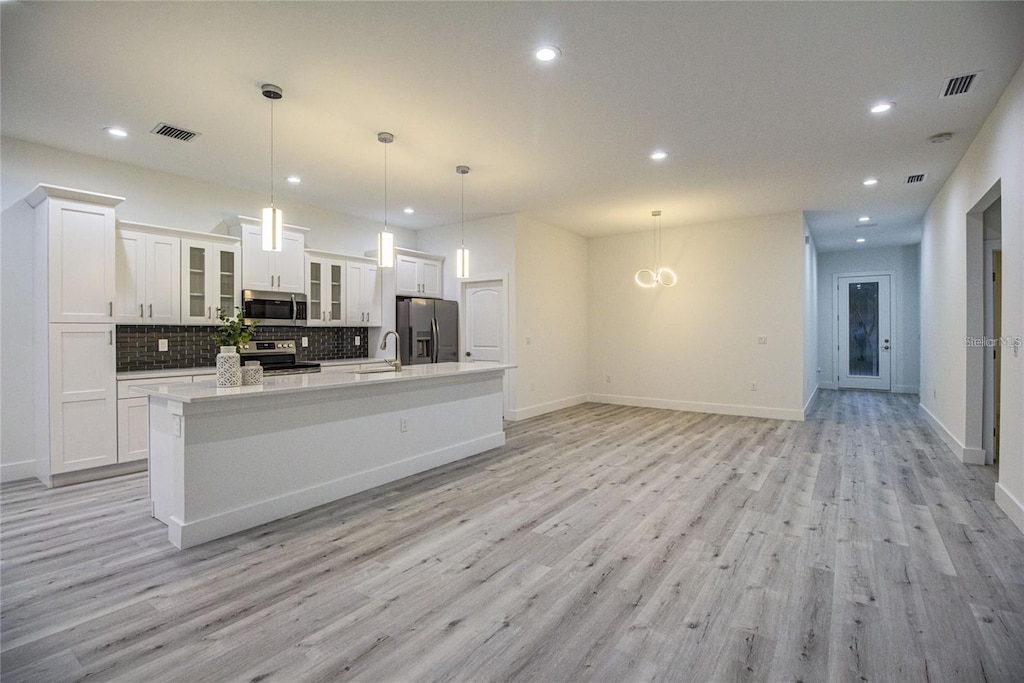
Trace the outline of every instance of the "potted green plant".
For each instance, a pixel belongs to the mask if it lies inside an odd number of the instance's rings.
[[[213,338],[219,347],[234,347],[250,342],[260,321],[254,321],[250,324],[246,325],[242,308],[237,306],[235,317],[229,317],[223,309],[218,308],[218,317],[222,324],[218,329]]]
[[[237,346],[250,342],[258,324],[258,320],[246,325],[242,307],[236,307],[236,313],[235,317],[229,317],[223,309],[218,308],[218,317],[222,324],[213,336],[214,340],[220,348],[216,361],[218,386],[225,387],[238,387],[242,381],[242,374],[239,354],[237,352]]]

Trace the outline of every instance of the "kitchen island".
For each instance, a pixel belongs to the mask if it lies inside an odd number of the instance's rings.
[[[150,462],[149,469],[152,515],[167,525],[170,543],[182,549],[256,526],[503,445],[503,373],[511,366],[465,363],[408,366],[399,372],[372,370],[267,377],[263,385],[220,389],[213,380],[184,384],[136,386],[133,391],[149,396]]]

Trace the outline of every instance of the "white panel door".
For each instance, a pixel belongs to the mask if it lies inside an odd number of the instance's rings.
[[[49,322],[91,322],[108,323],[113,321],[113,304],[116,290],[115,259],[115,221],[113,208],[89,205],[79,202],[49,198],[48,218]]]
[[[114,324],[51,324],[49,333],[50,379],[50,448],[51,472],[55,474],[117,463],[117,423],[116,358],[114,342]]]
[[[138,231],[118,230],[115,237],[116,281],[116,292],[114,308],[116,322],[128,324],[140,324],[145,322],[146,282],[146,234]]]
[[[504,293],[501,281],[469,283],[464,285],[465,299],[465,347],[463,360],[467,362],[502,363],[505,357],[505,316]]]
[[[443,270],[442,263],[438,261],[428,260],[423,260],[420,265],[421,279],[421,292],[426,296],[430,297],[441,298],[443,293]]]
[[[421,294],[420,290],[419,269],[420,263],[419,259],[413,257],[401,255],[397,255],[395,267],[396,269],[396,291],[397,295],[417,296]]]
[[[381,279],[378,274],[378,267],[370,264],[362,264],[361,273],[361,290],[360,295],[361,301],[367,312],[365,324],[370,327],[379,327],[382,323],[382,316]]]
[[[274,254],[275,289],[286,292],[303,292],[305,288],[305,252],[304,235],[300,233],[283,232],[282,251]]]
[[[242,226],[241,239],[242,263],[242,289],[260,290],[267,291],[275,288],[273,277],[273,252],[262,251],[262,233],[259,226],[247,226]],[[296,291],[302,291],[301,285]],[[303,269],[300,265],[300,274]]]
[[[146,322],[154,324],[179,324],[181,320],[181,238],[151,234],[146,238]]]
[[[138,460],[144,460],[148,458],[149,428],[149,409],[147,397],[120,399],[118,403],[118,462],[128,462]]]
[[[838,384],[839,388],[869,389],[890,391],[890,372],[892,352],[890,286],[890,277],[886,275],[841,277],[837,278],[837,331],[839,367],[838,372]]]

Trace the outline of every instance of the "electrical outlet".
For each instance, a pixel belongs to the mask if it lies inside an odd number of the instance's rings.
[[[766,336],[758,336],[757,339],[757,343],[760,345],[766,345],[768,342],[768,337]]]
[[[308,347],[308,337],[304,336],[302,337],[301,338],[301,346],[304,348]]]
[[[163,352],[167,352],[169,349],[169,343],[167,339],[158,339],[158,351]]]
[[[400,420],[400,433],[404,433],[408,431],[408,424],[406,418],[402,417]]]
[[[756,382],[752,382],[750,385],[750,391],[755,391],[755,393],[758,389],[758,386]]]
[[[360,336],[355,336],[354,339],[354,345],[356,346],[360,346],[361,344],[361,340]]]

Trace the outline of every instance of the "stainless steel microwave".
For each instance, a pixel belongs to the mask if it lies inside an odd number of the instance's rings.
[[[307,325],[307,299],[305,293],[291,293],[270,291],[242,290],[242,304],[244,317],[247,323],[258,320],[262,325]]]

